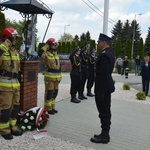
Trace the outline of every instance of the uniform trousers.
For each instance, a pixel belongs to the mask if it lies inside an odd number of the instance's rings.
[[[79,93],[81,82],[81,77],[80,76],[70,75],[71,80],[71,84],[70,93],[72,97],[75,97],[77,93],[78,91]]]
[[[10,91],[0,91],[0,114],[1,112],[0,117],[0,130],[1,134],[9,134],[10,132],[10,125],[12,125],[12,129],[15,130],[16,130],[16,125],[15,127],[17,120],[17,118],[19,109],[20,101],[19,103],[20,97],[20,89],[17,88],[16,90],[15,88]]]
[[[101,121],[101,126],[102,130],[108,131],[110,130],[111,120],[111,109],[110,111],[111,105],[111,93],[109,93],[108,91],[104,93],[97,92],[99,93],[95,93],[95,97],[96,105],[99,113],[100,123]]]
[[[55,107],[56,100],[55,100],[58,94],[58,89],[60,81],[52,81],[45,79],[45,95],[44,108],[48,111],[56,108]]]
[[[148,76],[142,76],[142,83],[143,93],[144,91],[147,96],[149,89],[149,82],[150,80]]]

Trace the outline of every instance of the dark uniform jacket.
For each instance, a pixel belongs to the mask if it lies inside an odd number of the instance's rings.
[[[111,48],[107,48],[103,50],[98,56],[96,64],[96,71],[95,88],[95,94],[100,93],[102,94],[106,92],[110,92],[110,93],[114,92],[115,89],[113,80],[111,75],[113,71],[115,60],[115,59],[114,55],[113,50],[109,49]]]
[[[80,55],[81,59],[81,63],[82,73],[88,74],[88,54],[85,54],[83,51]]]
[[[96,68],[96,56],[93,56],[91,53],[89,56],[88,67],[89,67],[89,71],[94,72]]]
[[[81,76],[81,60],[80,56],[75,54],[76,53],[72,53],[69,58],[71,62],[72,67],[70,75],[71,74],[73,76]]]
[[[150,77],[150,62],[149,62],[147,67],[146,64],[145,60],[141,62],[141,74],[140,72],[141,76],[145,76]]]

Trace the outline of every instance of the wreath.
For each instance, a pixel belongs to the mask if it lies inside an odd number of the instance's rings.
[[[25,112],[20,112],[18,115],[18,119],[17,124],[23,132],[29,131],[33,131],[35,129],[39,130],[45,128],[50,117],[47,111],[43,108],[37,107],[33,107],[35,108],[32,108],[28,110]]]

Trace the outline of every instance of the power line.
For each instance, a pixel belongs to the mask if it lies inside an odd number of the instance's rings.
[[[105,14],[96,6],[89,0],[88,0],[91,5],[92,5],[103,14]],[[112,22],[117,23],[115,21],[110,18],[109,18]]]
[[[87,3],[83,0],[82,1],[95,12],[102,17],[104,16],[102,15],[96,11]]]
[[[82,1],[95,12],[103,18],[103,15],[99,13],[86,2],[83,0]],[[113,23],[109,20],[110,23],[114,25],[114,23]],[[99,11],[102,13],[104,12]],[[97,9],[99,10],[98,7]],[[94,5],[93,3],[92,5]],[[91,2],[90,1],[90,3],[91,3]],[[96,7],[96,6],[95,5],[95,7]]]

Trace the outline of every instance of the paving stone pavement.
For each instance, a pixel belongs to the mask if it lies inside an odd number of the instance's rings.
[[[80,104],[75,104],[70,102],[70,96],[69,92],[70,90],[70,86],[69,82],[65,83],[60,83],[59,94],[57,98],[56,109],[59,111],[58,114],[52,115],[50,116],[50,120],[47,126],[48,133],[50,136],[58,138],[85,146],[98,150],[150,150],[150,98],[147,97],[146,101],[140,101],[136,100],[136,96],[135,96],[138,91],[132,88],[130,91],[126,91],[122,90],[123,83],[116,83],[116,91],[112,95],[112,107],[111,105],[112,113],[112,123],[110,133],[110,143],[106,144],[95,144],[90,142],[90,138],[96,133],[100,133],[100,125],[97,111],[94,99],[89,97],[87,100],[82,100]],[[38,106],[43,107],[44,85],[41,81],[38,87]],[[69,79],[69,74],[62,74]]]

